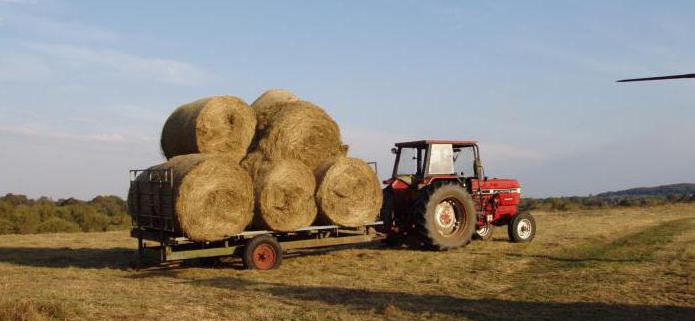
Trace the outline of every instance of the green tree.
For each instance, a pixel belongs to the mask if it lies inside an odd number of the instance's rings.
[[[13,206],[23,205],[27,205],[31,203],[31,202],[27,197],[27,196],[19,194],[13,194],[9,193],[4,196],[4,197],[0,198],[0,199],[10,203]]]
[[[109,225],[110,221],[109,217],[97,211],[95,207],[80,203],[75,203],[75,204],[67,206],[69,208],[72,221],[76,223],[81,227],[82,231],[88,232],[95,231],[105,231]]]
[[[94,206],[101,212],[109,216],[114,216],[126,212],[126,203],[120,198],[116,196],[102,196],[100,195],[91,200],[89,204]]]
[[[41,219],[41,221],[45,221],[53,217],[56,217],[56,207],[54,203],[50,202],[36,202],[33,206],[39,215]]]
[[[40,214],[32,207],[27,205],[21,205],[16,207],[13,214],[15,223],[17,227],[17,232],[21,234],[31,234],[35,233],[38,226],[41,222]]]
[[[122,230],[131,227],[131,218],[128,214],[124,213],[119,213],[112,217],[111,218],[111,222],[109,228],[108,226],[108,230]]]
[[[48,233],[71,232],[78,232],[81,230],[80,226],[72,222],[69,222],[63,219],[56,217],[52,217],[45,221],[40,224],[37,229],[37,233]]]
[[[0,218],[0,235],[7,234],[12,234],[17,232],[17,230],[16,226],[12,221],[5,219]]]
[[[13,212],[13,208],[14,208],[9,202],[0,199],[0,218],[10,220]]]

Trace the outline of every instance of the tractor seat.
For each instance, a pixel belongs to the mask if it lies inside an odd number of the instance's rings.
[[[409,185],[412,185],[412,183],[414,175],[398,175],[398,179],[402,180],[404,182]]]

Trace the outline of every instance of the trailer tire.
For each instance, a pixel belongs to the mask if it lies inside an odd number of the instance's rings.
[[[421,246],[426,249],[435,250],[445,250],[465,246],[470,242],[478,220],[472,199],[464,187],[454,182],[432,184],[422,189],[415,203],[414,211],[416,219],[416,232]]]
[[[249,269],[266,270],[278,268],[282,262],[282,249],[276,239],[270,235],[260,235],[251,239],[244,247],[242,260],[245,268]]]
[[[510,242],[519,243],[524,243],[531,242],[535,236],[536,230],[536,225],[534,217],[530,213],[521,213],[512,218],[508,223],[508,234]]]

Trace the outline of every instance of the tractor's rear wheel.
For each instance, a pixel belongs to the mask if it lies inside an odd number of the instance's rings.
[[[417,220],[416,231],[421,246],[428,249],[437,250],[444,250],[464,246],[469,243],[474,232],[477,220],[472,198],[461,185],[452,182],[427,186],[421,191],[414,208],[415,216]]]
[[[536,230],[536,225],[534,217],[529,213],[520,213],[511,219],[508,224],[508,235],[511,242],[519,243],[523,243],[532,241],[535,236]]]

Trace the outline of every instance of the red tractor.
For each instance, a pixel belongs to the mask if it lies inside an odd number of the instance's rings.
[[[383,189],[384,201],[381,216],[384,222],[388,242],[394,245],[407,244],[434,250],[444,250],[464,246],[474,237],[484,240],[492,238],[493,226],[507,225],[509,238],[513,242],[530,242],[534,237],[536,229],[535,221],[530,213],[519,212],[518,207],[520,200],[520,186],[517,180],[492,178],[485,177],[478,146],[476,141],[421,140],[417,141],[397,143],[391,151],[396,155],[392,177],[384,182],[387,186]]]

